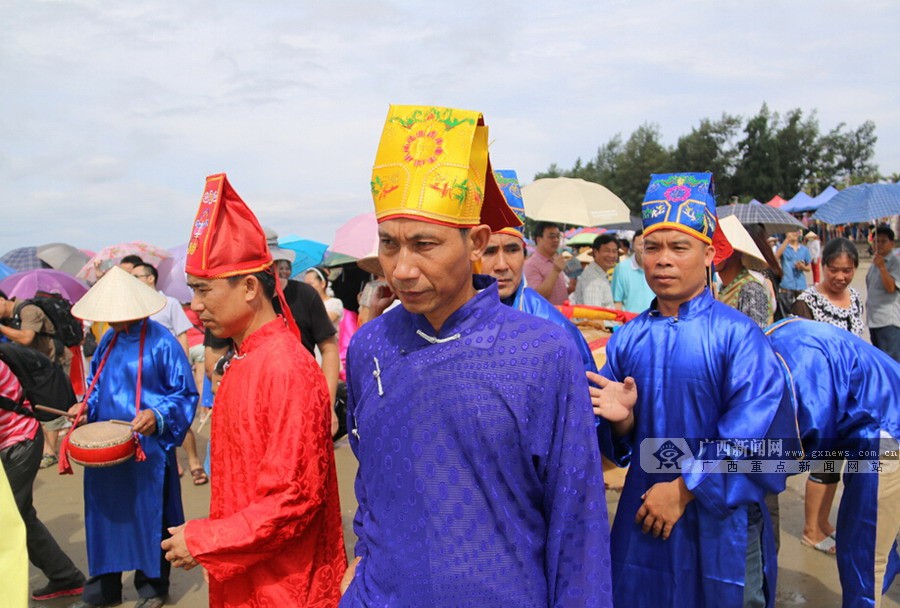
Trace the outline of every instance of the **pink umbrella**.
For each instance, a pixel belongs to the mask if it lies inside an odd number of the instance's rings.
[[[129,255],[137,255],[145,262],[158,266],[160,261],[171,256],[170,252],[165,249],[140,241],[129,242],[106,247],[96,254],[78,273],[76,277],[85,280],[89,283],[96,282],[97,278],[94,263],[112,262],[117,265],[121,259]]]
[[[193,296],[192,290],[187,286],[185,270],[185,266],[187,251],[187,244],[169,248],[170,257],[163,259],[157,266],[158,276],[157,288],[167,295],[173,297],[183,303],[190,302]]]
[[[343,254],[358,259],[377,256],[379,243],[377,224],[374,212],[368,212],[354,217],[337,229],[333,243],[330,248],[331,252]]]
[[[72,303],[76,302],[87,292],[88,288],[83,282],[63,272],[49,269],[40,269],[16,273],[0,281],[0,289],[10,297],[25,299],[31,298],[39,291],[61,295]]]

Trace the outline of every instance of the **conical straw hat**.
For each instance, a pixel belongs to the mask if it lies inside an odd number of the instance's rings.
[[[733,215],[718,219],[719,227],[723,232],[725,236],[735,250],[742,253],[744,265],[755,269],[760,268],[764,269],[768,267],[766,260],[753,239],[736,216]]]
[[[145,318],[163,309],[167,302],[165,296],[117,266],[110,269],[72,308],[72,314],[78,319],[101,322],[120,322]]]

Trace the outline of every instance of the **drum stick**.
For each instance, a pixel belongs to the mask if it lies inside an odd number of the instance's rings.
[[[128,421],[111,419],[107,421],[115,424],[124,425],[131,427],[132,423]]]
[[[65,411],[50,407],[41,405],[33,405],[34,409],[44,411],[50,413],[56,414],[59,416],[64,416],[70,418],[75,418],[75,415]]]

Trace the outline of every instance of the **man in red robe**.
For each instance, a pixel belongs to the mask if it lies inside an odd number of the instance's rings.
[[[211,445],[212,489],[210,518],[194,520],[171,530],[173,536],[161,545],[174,566],[188,569],[201,564],[208,572],[210,607],[263,606],[336,606],[339,600],[339,583],[346,567],[333,447],[331,440],[327,385],[318,365],[301,344],[294,320],[276,315],[272,305],[273,294],[283,297],[272,272],[272,260],[263,231],[252,213],[229,184],[224,174],[209,176],[189,244],[186,270],[194,295],[191,307],[215,336],[232,338],[235,352],[222,379],[216,398]]]

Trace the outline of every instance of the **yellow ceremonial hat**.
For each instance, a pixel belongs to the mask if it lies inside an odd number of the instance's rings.
[[[389,110],[372,173],[371,188],[378,222],[403,217],[450,226],[471,227],[481,224],[488,224],[493,231],[521,225],[521,221],[505,201],[491,169],[488,153],[488,130],[479,112],[437,107],[392,105]]]

